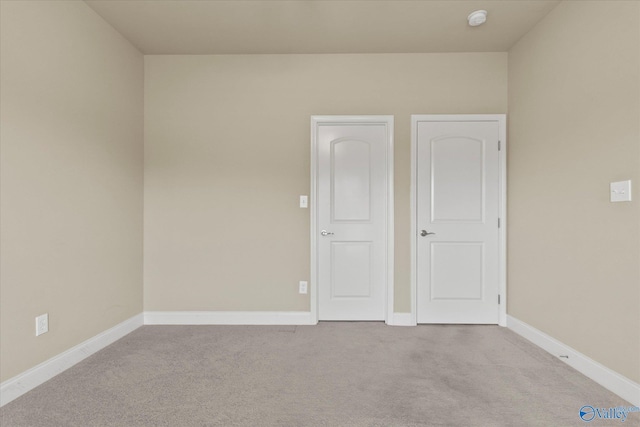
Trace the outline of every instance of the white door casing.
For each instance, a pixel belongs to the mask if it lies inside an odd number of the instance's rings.
[[[386,320],[393,307],[393,116],[313,116],[311,120],[312,145],[311,238],[311,312],[313,320]]]
[[[505,115],[463,115],[453,116],[431,115],[427,116],[412,116],[412,301],[412,315],[417,323],[464,323],[505,324],[506,320],[505,199],[505,150]]]

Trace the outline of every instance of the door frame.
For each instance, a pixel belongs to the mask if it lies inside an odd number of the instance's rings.
[[[316,325],[318,321],[319,288],[318,283],[318,229],[317,225],[318,217],[318,181],[317,177],[318,169],[318,151],[317,130],[320,125],[370,124],[385,125],[387,132],[386,163],[387,180],[386,227],[386,272],[385,284],[386,286],[385,323],[392,324],[394,309],[394,115],[313,115],[311,119],[311,146],[310,181],[311,185],[310,198],[310,282],[309,290],[311,322]]]
[[[411,185],[410,190],[411,230],[411,296],[411,325],[417,325],[417,228],[417,221],[417,123],[424,121],[447,121],[451,122],[462,121],[466,122],[473,121],[487,121],[498,122],[499,130],[499,216],[500,220],[499,237],[499,290],[500,300],[498,325],[507,327],[507,267],[506,260],[507,238],[507,164],[506,114],[477,114],[443,115],[411,115]]]

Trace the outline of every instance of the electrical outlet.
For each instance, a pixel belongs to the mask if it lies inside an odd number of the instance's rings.
[[[48,332],[48,313],[44,314],[36,317],[36,336],[38,336]]]
[[[307,294],[308,290],[308,282],[306,281],[300,281],[299,284],[299,293],[302,294]]]

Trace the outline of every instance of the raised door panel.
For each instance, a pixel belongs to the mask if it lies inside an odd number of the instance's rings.
[[[371,217],[371,151],[370,142],[366,141],[346,139],[341,139],[331,142],[331,190],[332,222],[357,222],[370,221]]]
[[[484,291],[484,274],[483,270],[484,260],[484,244],[480,242],[459,242],[453,243],[431,242],[431,300],[482,300]]]
[[[372,292],[372,242],[337,242],[333,241],[331,245],[331,298],[367,298],[371,296]]]
[[[432,223],[445,222],[482,222],[484,210],[484,141],[463,136],[445,136],[447,137],[434,138],[431,142],[431,218]]]

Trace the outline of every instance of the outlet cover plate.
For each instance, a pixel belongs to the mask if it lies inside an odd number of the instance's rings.
[[[299,293],[302,294],[307,294],[308,292],[308,282],[306,281],[300,281],[299,284]]]
[[[48,332],[48,313],[44,314],[36,317],[36,336],[38,336]]]

